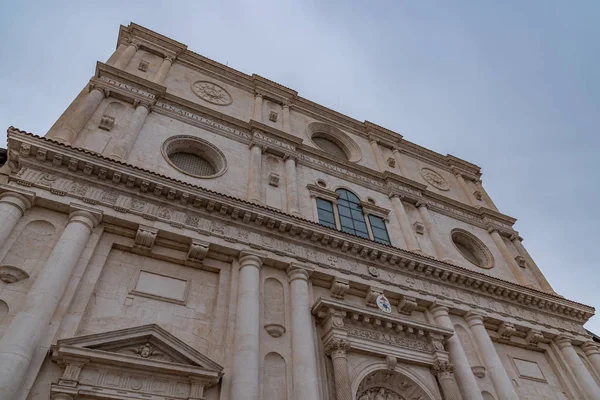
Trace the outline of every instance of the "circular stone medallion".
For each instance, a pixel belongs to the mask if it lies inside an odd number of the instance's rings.
[[[436,188],[440,190],[447,191],[450,189],[450,185],[440,174],[433,170],[428,168],[421,168],[421,174],[426,181],[430,184]]]
[[[378,308],[384,312],[389,314],[392,311],[391,306],[388,299],[387,299],[385,295],[382,294],[377,297],[376,301]]]
[[[230,94],[222,87],[211,82],[205,81],[195,81],[191,86],[192,91],[199,97],[204,100],[210,103],[218,105],[224,106],[228,105],[232,103],[232,98]]]

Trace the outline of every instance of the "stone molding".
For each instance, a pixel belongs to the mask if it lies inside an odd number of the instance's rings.
[[[9,203],[20,209],[22,214],[34,205],[36,196],[35,193],[18,187],[0,184],[0,202]]]
[[[250,228],[271,230],[279,238],[287,237],[307,241],[309,246],[316,241],[332,250],[326,257],[333,260],[344,254],[353,258],[359,257],[369,263],[374,262],[389,269],[431,281],[437,281],[450,287],[460,287],[492,297],[501,297],[503,300],[564,317],[585,320],[594,313],[592,309],[574,302],[493,278],[419,255],[346,235],[311,222],[259,207],[247,206],[245,202],[158,176],[135,168],[123,173],[109,167],[109,163],[94,163],[90,155],[86,161],[72,157],[74,151],[58,144],[53,150],[56,154],[59,146],[65,148],[60,164],[40,166],[35,154],[37,147],[34,141],[33,151],[30,145],[27,166],[11,179],[16,183],[30,187],[34,186],[57,194],[80,198],[85,202],[111,207],[118,211],[136,214],[150,220],[160,220],[177,227],[188,226],[195,221],[189,217],[191,211],[217,213],[218,218],[229,218],[234,225],[245,224]],[[87,189],[76,192],[69,190],[70,181],[64,178],[55,178],[48,184],[39,180],[41,176],[52,175],[61,167],[65,175],[84,182],[77,185]],[[220,235],[226,227],[216,227],[211,231],[200,231],[207,235]],[[537,324],[540,319],[537,312],[523,318]],[[411,276],[400,285],[410,289],[415,281]],[[317,263],[322,267],[333,268],[336,262]],[[20,144],[11,133],[9,141],[11,146]],[[50,172],[41,172],[31,169],[29,165],[37,167]],[[390,279],[371,278],[387,284]],[[136,187],[140,190],[133,197],[129,197]],[[558,319],[548,325],[553,327],[562,320]],[[469,303],[472,307],[482,307],[480,303]],[[506,316],[512,317],[515,312],[507,310]],[[435,294],[432,288],[422,294]],[[351,273],[353,261],[345,271]],[[449,290],[441,287],[442,296]],[[91,187],[92,178],[98,179]],[[297,257],[301,263],[307,259]],[[423,280],[423,285],[433,285]]]
[[[52,360],[64,369],[62,376],[50,386],[53,399],[69,396],[76,398],[94,393],[102,398],[140,398],[146,395],[149,387],[153,398],[165,400],[175,397],[180,398],[182,394],[188,399],[202,399],[204,389],[217,385],[223,375],[221,366],[183,342],[157,325],[146,325],[137,327],[59,340],[52,348]],[[98,374],[98,370],[109,371],[115,364],[124,368],[124,373],[128,378],[120,381],[116,388],[112,381],[108,385],[103,373]],[[170,383],[168,392],[152,390],[148,384],[144,390],[144,382],[151,382],[154,377],[160,377]],[[91,363],[95,373],[88,374],[85,367]],[[175,392],[175,383],[179,384],[179,392]]]
[[[174,116],[183,121],[192,125],[199,125],[218,134],[224,134],[235,140],[247,142],[256,134],[246,132],[253,132],[257,129],[267,132],[272,136],[285,138],[284,142],[293,143],[298,147],[288,146],[281,149],[285,152],[291,152],[302,151],[298,155],[298,160],[312,168],[322,170],[333,175],[347,179],[381,192],[387,192],[386,185],[381,179],[382,173],[350,162],[329,159],[323,152],[312,147],[302,144],[302,140],[294,136],[256,121],[245,122],[210,109],[199,104],[194,103],[166,93],[165,87],[108,65],[98,62],[96,76],[90,82],[91,86],[101,89],[108,95],[112,92],[119,93],[119,97],[129,99],[133,104],[142,103],[153,111]],[[428,196],[437,196],[439,200],[453,211],[457,208],[451,204],[459,204],[471,218],[470,223],[476,222],[479,226],[484,226],[479,216],[481,209],[466,205],[436,193],[426,190],[426,186],[386,170],[382,176],[393,176],[408,183],[410,187],[419,187]],[[242,129],[228,128],[218,122],[212,121],[195,113],[187,111],[183,108],[195,110],[200,113],[209,115],[219,120],[226,121]],[[464,215],[458,212],[449,214],[445,207],[438,207],[437,211],[455,218],[464,219]],[[267,141],[266,145],[277,153],[281,151],[274,143],[282,144],[281,140]],[[509,226],[508,236],[515,231]],[[517,221],[506,216],[505,220]],[[341,165],[344,171],[338,171]],[[407,193],[415,193],[409,189]],[[495,212],[498,216],[502,214]]]
[[[450,330],[412,320],[350,305],[339,301],[320,298],[312,308],[312,312],[322,329],[322,337],[326,348],[335,349],[337,343],[344,343],[344,350],[354,349],[374,353],[382,357],[397,357],[401,359],[416,361],[430,365],[434,363],[439,352],[446,354],[443,348],[443,343],[454,333]],[[373,342],[378,343],[373,347]]]

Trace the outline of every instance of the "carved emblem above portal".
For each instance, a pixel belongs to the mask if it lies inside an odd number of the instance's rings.
[[[204,100],[210,103],[222,106],[226,106],[232,104],[232,98],[230,94],[222,87],[211,82],[205,81],[195,81],[191,86],[192,91],[199,97]]]
[[[433,170],[429,168],[422,168],[421,173],[422,177],[431,185],[440,190],[447,191],[450,189],[450,185],[440,174]]]

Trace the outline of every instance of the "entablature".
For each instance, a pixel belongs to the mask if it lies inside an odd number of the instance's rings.
[[[263,236],[272,235],[285,246],[286,241],[300,243],[306,247],[319,247],[324,266],[336,267],[338,257],[346,257],[376,265],[387,270],[405,273],[408,277],[418,278],[428,282],[444,285],[460,290],[479,294],[582,323],[593,315],[593,308],[556,296],[495,278],[422,255],[378,243],[341,232],[316,223],[172,179],[43,138],[13,129],[9,130],[9,155],[20,169],[10,176],[11,183],[46,190],[57,195],[78,198],[85,202],[104,206],[152,221],[162,221],[175,227],[195,230],[208,234],[212,233],[198,226],[199,213],[207,213],[221,222],[219,230],[223,232],[225,222],[260,230]],[[313,253],[295,257],[300,262],[316,262]],[[282,248],[279,252],[283,255],[294,253]],[[424,294],[431,292],[424,286],[420,291]],[[335,267],[342,271],[352,273],[345,268]]]
[[[106,91],[114,93],[119,97],[135,104],[140,102],[149,106],[153,111],[247,144],[257,141],[275,154],[286,155],[293,155],[299,163],[385,194],[395,193],[414,203],[423,198],[431,198],[430,203],[437,212],[487,229],[487,222],[482,220],[482,213],[508,236],[517,234],[510,225],[515,219],[485,208],[470,206],[429,190],[427,186],[389,171],[379,172],[355,163],[333,160],[322,150],[303,144],[302,139],[256,121],[246,122],[165,92],[167,88],[102,63],[97,63],[97,75],[91,81],[91,85],[99,85]]]
[[[368,121],[360,121],[299,96],[297,91],[258,75],[248,75],[191,51],[184,45],[136,24],[131,23],[128,27],[121,26],[119,37],[119,43],[127,43],[138,38],[177,53],[177,61],[205,74],[218,79],[253,94],[257,91],[266,93],[276,101],[280,103],[292,102],[295,109],[320,121],[330,123],[346,131],[365,138],[374,133],[387,147],[393,146],[408,154],[444,169],[451,171],[451,165],[459,167],[465,174],[480,177],[479,167],[451,155],[442,155],[403,139],[402,135]]]

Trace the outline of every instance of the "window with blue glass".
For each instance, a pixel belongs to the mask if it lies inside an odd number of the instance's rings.
[[[336,229],[336,225],[334,211],[332,202],[318,198],[316,200],[317,204],[317,208],[319,221],[320,224]]]
[[[372,215],[369,215],[369,219],[371,227],[373,234],[373,240],[380,243],[391,245],[391,243],[386,227],[384,219],[380,217]]]
[[[348,190],[339,189],[335,191],[339,196],[337,206],[340,220],[341,230],[344,232],[367,238],[369,238],[369,235],[359,198]]]
[[[368,215],[368,222],[371,226],[372,237],[371,237],[359,198],[350,191],[343,189],[338,189],[336,192],[339,196],[337,200],[337,211],[335,209],[332,201],[317,198],[316,200],[319,223],[326,226],[385,244],[392,245],[387,231],[384,219],[378,216],[372,215]],[[335,211],[337,212],[339,219],[339,227],[336,221]]]

